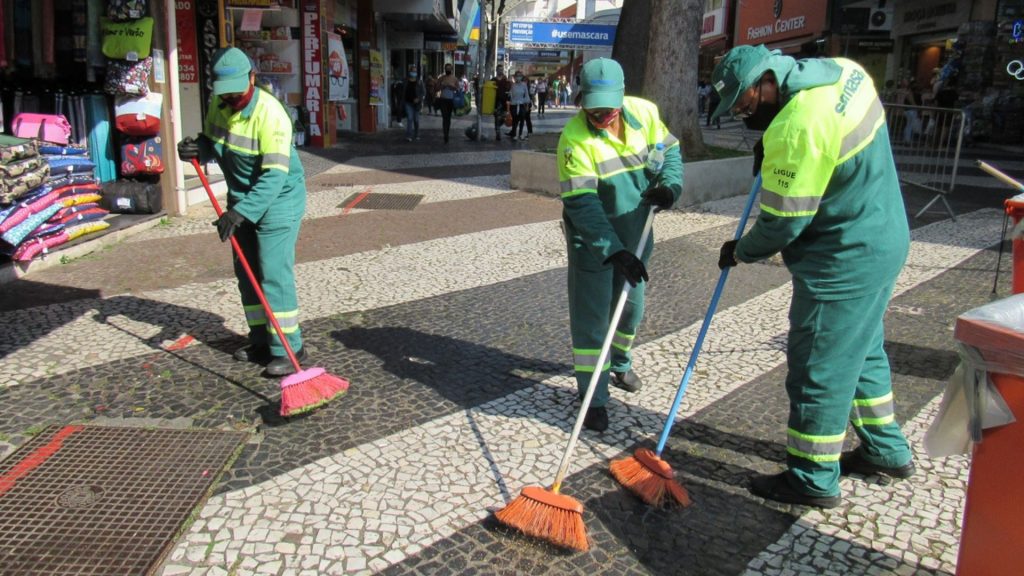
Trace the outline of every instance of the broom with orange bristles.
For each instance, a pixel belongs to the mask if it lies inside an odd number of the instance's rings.
[[[633,456],[613,461],[610,466],[610,472],[619,483],[636,494],[646,503],[656,506],[673,503],[686,507],[691,503],[687,490],[677,482],[671,466],[660,457],[664,449],[682,399],[695,367],[696,361],[722,293],[730,268],[726,267],[721,270],[720,276],[683,376],[666,420],[656,451],[645,448],[638,449]],[[759,174],[755,180],[735,234],[734,239],[738,240],[742,236],[761,183],[761,178]]]
[[[631,286],[625,280],[610,322],[610,326],[601,348],[594,372],[591,377],[577,416],[574,427],[564,452],[556,476],[549,491],[537,485],[523,488],[521,495],[494,514],[499,521],[526,534],[552,543],[559,546],[580,551],[588,551],[589,545],[586,530],[582,517],[583,505],[575,499],[560,493],[565,476],[588,409],[602,373],[601,369],[607,360],[616,329],[623,312]],[[649,212],[635,255],[640,258],[653,226],[654,212],[653,207]]]
[[[230,239],[233,250],[242,265],[253,288],[269,320],[272,324],[296,372],[282,379],[280,415],[286,417],[310,411],[346,393],[349,387],[349,382],[342,378],[329,374],[322,368],[312,368],[303,370],[273,312],[236,238],[232,235]],[[218,217],[224,213],[211,188],[206,176],[197,159],[192,157],[191,162],[201,181]]]

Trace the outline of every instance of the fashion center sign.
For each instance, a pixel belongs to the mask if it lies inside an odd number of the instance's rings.
[[[776,0],[772,2],[744,2],[737,15],[737,34],[743,42],[753,44],[774,42],[795,37],[817,35],[824,29],[826,22],[826,7],[828,3],[817,0]]]

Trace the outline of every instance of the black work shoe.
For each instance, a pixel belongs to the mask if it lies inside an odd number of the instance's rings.
[[[599,432],[605,431],[608,427],[608,417],[606,407],[590,407],[587,411],[583,424],[585,428]]]
[[[267,364],[265,373],[269,376],[285,376],[295,373],[296,371],[287,355],[285,356],[274,356],[271,361]],[[304,348],[300,348],[295,354],[296,358],[300,363],[305,359],[306,355]]]
[[[848,475],[854,473],[866,476],[881,475],[899,479],[906,479],[911,477],[916,471],[916,467],[912,461],[902,466],[896,467],[888,467],[872,463],[864,458],[860,450],[856,449],[847,452],[843,452],[839,461],[841,475]]]
[[[266,346],[256,346],[249,344],[237,350],[233,354],[234,360],[241,362],[250,362],[260,364],[265,364],[271,360],[270,348]]]
[[[774,475],[759,475],[751,480],[749,488],[750,492],[763,498],[784,503],[811,506],[822,508],[833,508],[841,504],[841,496],[813,496],[800,492],[789,483],[787,471]]]
[[[632,369],[625,373],[611,372],[610,377],[610,383],[616,387],[631,393],[639,391],[644,386],[642,382]]]

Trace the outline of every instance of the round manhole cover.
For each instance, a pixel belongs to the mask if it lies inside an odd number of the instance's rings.
[[[98,502],[102,498],[103,490],[98,486],[74,486],[65,491],[57,497],[57,504],[63,507],[77,509],[90,507]]]

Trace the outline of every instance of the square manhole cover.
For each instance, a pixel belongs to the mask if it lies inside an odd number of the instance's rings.
[[[356,192],[344,200],[338,207],[347,209],[390,210],[414,210],[424,196],[415,194],[377,193]]]
[[[111,575],[150,574],[169,550],[180,527],[203,498],[227,462],[246,438],[246,433],[213,431],[173,430],[91,426],[56,426],[46,429],[0,463],[0,572],[5,576],[36,574],[59,575],[100,574]]]

